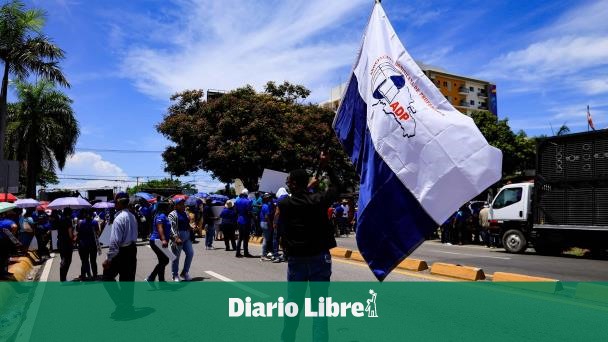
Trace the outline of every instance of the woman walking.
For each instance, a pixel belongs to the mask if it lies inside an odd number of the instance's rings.
[[[191,279],[189,272],[193,257],[193,248],[190,236],[190,230],[189,219],[185,211],[185,204],[182,198],[174,200],[175,209],[170,213],[168,218],[170,222],[172,234],[175,238],[175,243],[172,249],[176,257],[172,264],[172,275],[173,281],[178,282],[180,281],[180,275],[185,281],[190,281]],[[183,268],[181,273],[178,273],[179,269],[179,262],[180,256],[182,249],[185,253],[185,259]]]
[[[83,281],[89,279],[96,280],[98,276],[97,265],[97,251],[98,253],[97,239],[99,231],[99,225],[97,221],[93,219],[93,212],[87,209],[83,209],[80,213],[81,217],[77,224],[76,231],[76,235],[78,243],[78,250],[81,261],[81,267],[80,280]]]
[[[167,216],[169,209],[169,203],[165,202],[161,202],[157,204],[156,215],[153,221],[153,228],[152,233],[150,236],[150,245],[158,259],[158,263],[150,274],[144,281],[153,282],[158,275],[159,282],[165,282],[165,269],[169,262],[169,259],[162,249],[167,249],[171,234],[171,224]],[[159,249],[156,240],[160,240],[161,245]]]
[[[72,211],[70,208],[65,208],[61,217],[58,211],[53,211],[51,215],[52,224],[58,233],[57,239],[59,252],[60,252],[60,281],[64,283],[67,279],[67,274],[72,261],[74,234],[73,236]]]
[[[223,233],[225,245],[225,250],[228,251],[232,250],[236,250],[236,241],[235,237],[236,223],[237,215],[236,217],[236,212],[233,208],[233,204],[231,201],[227,201],[224,208],[220,214],[221,222],[220,229]],[[230,250],[230,244],[233,247]]]

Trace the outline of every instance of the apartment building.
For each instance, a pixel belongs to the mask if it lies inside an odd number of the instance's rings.
[[[465,114],[470,114],[474,111],[485,110],[497,115],[497,106],[496,85],[486,81],[467,76],[463,76],[454,74],[437,67],[418,62],[418,64],[426,75],[455,108]],[[346,82],[336,87],[331,90],[330,98],[326,101],[321,103],[320,105],[333,110],[337,110],[342,95],[346,86]]]

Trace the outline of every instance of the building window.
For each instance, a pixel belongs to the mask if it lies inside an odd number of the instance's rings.
[[[474,105],[475,100],[474,102],[474,100],[470,100],[470,105]]]
[[[469,87],[469,91],[473,92],[474,91],[474,87]]]
[[[449,86],[448,85],[448,84],[445,80],[443,83],[444,88],[445,87]]]

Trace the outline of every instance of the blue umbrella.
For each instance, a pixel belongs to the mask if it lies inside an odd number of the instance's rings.
[[[147,201],[153,200],[157,198],[156,197],[149,193],[143,192],[139,192],[134,195],[143,198]]]
[[[209,195],[209,194],[203,192],[199,192],[192,196],[195,197],[199,198],[204,199],[210,196]]]
[[[185,205],[192,207],[190,206],[198,207],[201,203],[202,205],[202,200],[199,198],[192,196],[185,201]]]
[[[208,197],[212,200],[212,203],[217,204],[223,204],[230,199],[229,198],[229,197],[222,195],[217,194],[213,194]]]
[[[218,194],[213,194],[209,196],[212,200],[222,201],[226,201],[230,198],[224,195]]]

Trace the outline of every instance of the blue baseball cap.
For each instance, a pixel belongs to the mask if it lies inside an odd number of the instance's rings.
[[[173,201],[174,204],[179,204],[185,202],[185,199],[183,198],[178,198],[174,200]]]

